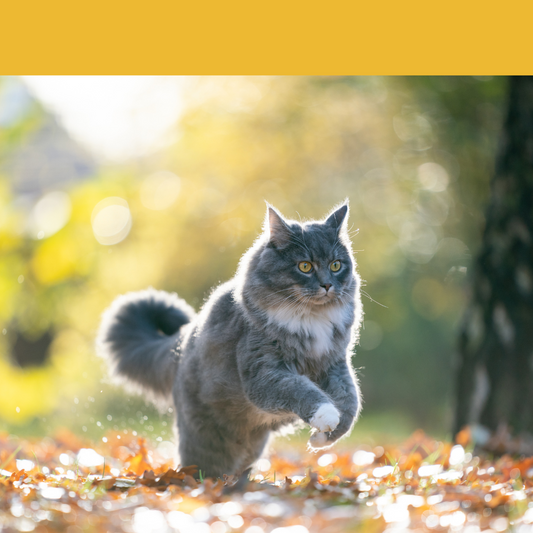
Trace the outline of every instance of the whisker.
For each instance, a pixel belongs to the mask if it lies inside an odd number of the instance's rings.
[[[357,235],[361,229],[357,228],[355,230],[351,229],[355,226],[354,225],[353,223],[348,230],[348,234],[350,235],[351,238],[352,234],[354,235]]]
[[[280,291],[274,291],[276,292],[269,293],[269,297],[270,296],[286,291],[293,290],[291,291],[296,291],[296,288],[294,287],[289,287],[289,288],[278,290]]]
[[[293,295],[289,295],[289,296],[281,300],[278,304],[276,308],[276,310],[281,310],[279,309],[283,306],[285,307],[294,303],[296,303],[300,300],[296,299],[295,299]]]
[[[295,301],[297,302],[291,302],[287,305],[280,309],[279,312],[288,313],[298,314],[298,311],[300,307],[301,303],[300,301]]]
[[[299,312],[304,311],[307,309],[307,305],[311,299],[312,297],[313,296],[309,296],[304,300],[302,301],[301,305],[297,308],[296,313],[301,313]]]
[[[276,310],[280,312],[290,308],[292,306],[298,304],[300,300],[296,299],[294,299],[293,295],[289,295],[289,296],[281,301],[276,308]]]
[[[361,294],[362,294],[372,301],[373,302],[379,305],[384,308],[388,308],[386,305],[382,304],[379,302],[373,299],[366,291],[362,290],[361,289]]]

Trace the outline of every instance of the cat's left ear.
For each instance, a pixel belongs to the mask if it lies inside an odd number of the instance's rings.
[[[265,225],[269,232],[269,241],[276,246],[282,247],[289,243],[291,239],[292,233],[283,217],[277,210],[267,203],[267,210],[266,223]]]
[[[331,227],[335,229],[338,233],[342,231],[346,231],[349,211],[349,206],[347,201],[344,204],[337,208],[329,215],[324,224]]]

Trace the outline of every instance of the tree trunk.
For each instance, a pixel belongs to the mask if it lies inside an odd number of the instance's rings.
[[[509,81],[509,103],[494,175],[491,185],[491,195],[481,249],[474,263],[471,302],[464,316],[459,336],[459,367],[457,376],[455,434],[466,424],[480,424],[492,431],[506,423],[513,433],[533,433],[533,227],[533,77],[512,77]]]

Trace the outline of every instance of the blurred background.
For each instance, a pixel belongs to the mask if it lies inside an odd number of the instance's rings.
[[[238,260],[260,232],[267,200],[289,218],[319,218],[344,197],[350,199],[353,243],[364,286],[364,329],[354,357],[365,401],[363,415],[351,439],[368,439],[381,432],[402,437],[417,427],[441,436],[449,434],[452,422],[456,331],[467,298],[470,262],[479,245],[506,92],[506,78],[465,77],[0,77],[0,430],[17,435],[52,435],[62,427],[98,440],[109,429],[138,433],[164,443],[172,438],[172,413],[159,413],[140,398],[129,396],[107,380],[104,363],[95,356],[94,339],[101,313],[118,294],[151,286],[177,292],[198,310],[213,286],[233,276]]]

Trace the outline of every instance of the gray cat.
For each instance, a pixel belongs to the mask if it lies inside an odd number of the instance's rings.
[[[350,431],[360,411],[360,392],[350,362],[362,315],[360,286],[347,229],[348,205],[344,204],[323,220],[303,223],[285,219],[272,207],[268,206],[264,232],[242,258],[235,277],[215,289],[198,314],[177,295],[151,289],[119,296],[104,314],[97,341],[100,354],[108,359],[115,374],[156,400],[173,398],[176,406],[180,461],[182,465],[197,465],[205,476],[220,477],[224,474],[242,475],[259,458],[272,432],[302,420],[314,428],[309,442],[310,448],[325,448]]]

